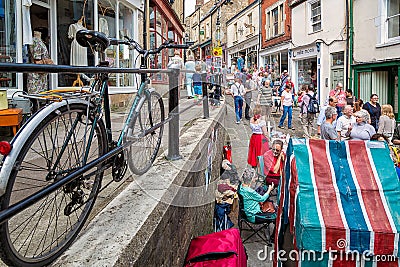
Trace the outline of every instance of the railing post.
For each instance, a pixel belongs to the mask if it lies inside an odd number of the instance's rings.
[[[169,78],[169,117],[173,117],[169,122],[168,145],[168,155],[165,157],[169,160],[177,160],[183,158],[179,153],[179,93],[180,70],[178,69],[171,68],[168,74]]]
[[[209,118],[209,112],[208,97],[208,93],[207,86],[208,88],[207,79],[207,73],[203,73],[201,74],[202,80],[202,84],[203,106],[203,118]]]

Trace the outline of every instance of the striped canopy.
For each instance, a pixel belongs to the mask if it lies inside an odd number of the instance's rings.
[[[288,146],[285,173],[280,186],[280,192],[277,228],[282,234],[283,224],[289,226],[294,238],[295,248],[299,251],[314,251],[318,252],[335,251],[365,253],[369,255],[393,255],[399,258],[400,206],[400,183],[390,156],[388,147],[384,142],[372,141],[347,141],[343,142],[319,140],[291,139]]]

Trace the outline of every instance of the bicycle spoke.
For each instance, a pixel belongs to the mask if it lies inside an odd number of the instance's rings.
[[[72,172],[78,170],[82,165],[84,153],[88,152],[88,159],[97,158],[105,153],[106,145],[106,137],[103,122],[99,121],[101,128],[93,123],[93,118],[86,119],[87,110],[86,106],[79,104],[64,108],[59,114],[52,114],[52,118],[46,118],[31,134],[17,158],[18,165],[13,169],[12,180],[3,196],[5,205],[12,205],[45,188],[57,180],[62,179]],[[0,241],[3,246],[8,246],[10,251],[24,262],[40,262],[51,258],[62,252],[78,232],[83,225],[90,212],[99,189],[104,170],[103,166],[99,166],[97,171],[92,172],[93,178],[82,176],[67,184],[17,214],[7,222],[7,227],[0,227]],[[92,180],[91,186],[86,188],[85,183],[86,178]],[[88,145],[91,132],[94,126],[93,135],[89,149]]]

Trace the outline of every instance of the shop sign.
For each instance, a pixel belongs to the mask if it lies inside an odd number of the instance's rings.
[[[317,50],[315,46],[311,46],[311,47],[302,48],[302,49],[293,50],[292,56],[294,60],[295,59],[304,58],[312,56],[316,56],[317,54]]]
[[[213,55],[214,57],[218,56],[222,56],[222,47],[215,47],[213,50]]]

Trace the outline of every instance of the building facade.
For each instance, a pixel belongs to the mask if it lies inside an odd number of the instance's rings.
[[[244,59],[244,66],[248,68],[253,67],[258,67],[258,56],[260,33],[259,22],[260,18],[259,13],[260,6],[260,1],[256,0],[251,2],[248,6],[241,10],[237,14],[227,21],[227,49],[228,53],[227,58],[227,65],[229,66],[236,65],[237,59],[241,57]]]
[[[273,72],[276,80],[284,70],[288,70],[288,53],[290,46],[292,24],[291,26],[291,10],[289,7],[287,0],[281,0],[277,1],[273,0],[263,0],[261,6],[260,11],[261,9],[260,32],[261,36],[259,58],[260,56],[260,66],[273,70]]]
[[[0,62],[31,63],[28,48],[32,43],[33,33],[39,31],[50,56],[57,65],[85,65],[94,66],[99,58],[89,49],[83,50],[79,53],[74,53],[77,44],[74,40],[77,29],[99,30],[111,38],[123,39],[125,35],[142,43],[143,22],[143,10],[145,1],[135,0],[87,0],[83,1],[53,0],[32,0],[30,6],[30,1],[16,0],[5,0],[0,2]],[[150,45],[157,46],[169,36],[180,43],[182,39],[183,28],[179,19],[167,0],[154,0],[149,3],[154,16],[150,39],[154,40]],[[106,58],[111,67],[133,68],[138,66],[135,61],[137,53],[125,46],[110,46],[106,51]],[[116,93],[121,92],[125,93],[135,91],[137,86],[135,76],[131,74],[110,74],[110,93]],[[8,89],[9,96],[16,90],[26,90],[27,79],[25,74],[19,73],[1,73],[0,87]],[[80,74],[49,74],[49,88],[69,87],[79,80],[87,84],[90,75]],[[168,51],[166,55],[161,55],[152,66],[158,66],[165,67],[168,60]]]
[[[394,108],[397,120],[399,120],[399,95],[398,78],[400,74],[400,0],[367,0],[365,1],[351,1],[353,5],[352,10],[353,29],[355,33],[353,39],[353,58],[352,65],[354,82],[353,87],[355,94],[365,101],[369,101],[371,93],[375,93],[379,95],[379,104],[391,104]]]
[[[191,49],[191,53],[193,53],[197,59],[205,60],[208,65],[215,63],[216,58],[222,58],[223,63],[227,63],[227,37],[228,33],[227,28],[227,20],[235,15],[237,11],[248,5],[248,3],[243,1],[213,0],[203,1],[205,0],[196,0],[196,8],[194,12],[187,17],[185,21],[186,27],[186,31],[190,40],[195,42]],[[214,49],[219,46],[221,47],[222,55],[217,57],[213,55]]]
[[[295,0],[288,4],[292,10],[292,37],[291,46],[289,52],[289,72],[296,87],[296,91],[304,84],[313,84],[316,89],[320,103],[324,103],[330,90],[339,82],[345,84],[347,67],[345,63],[346,53],[346,44],[348,40],[346,33],[346,0],[337,1],[323,0]]]

